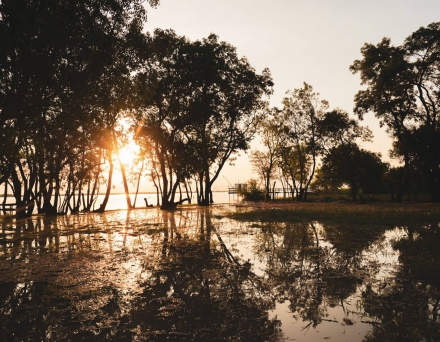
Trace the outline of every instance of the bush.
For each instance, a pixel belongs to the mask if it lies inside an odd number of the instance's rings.
[[[243,201],[264,201],[265,196],[264,191],[261,190],[257,185],[257,180],[253,179],[250,179],[245,185],[244,187],[238,189],[238,194],[242,197]]]

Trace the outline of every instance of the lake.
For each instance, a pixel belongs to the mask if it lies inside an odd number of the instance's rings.
[[[109,200],[106,210],[125,209],[127,208],[125,196],[124,194],[111,194]],[[215,204],[237,203],[239,199],[237,195],[230,195],[226,192],[222,192],[213,192],[213,197]],[[145,194],[138,194],[136,202],[136,207],[144,207],[145,203],[144,198],[146,198],[149,204],[157,205],[157,198],[155,193],[147,193]],[[94,208],[98,208],[104,197],[103,195],[99,195]],[[197,202],[197,197],[193,194],[191,199],[193,204]],[[132,205],[134,202],[134,196],[132,193],[131,198]],[[181,205],[184,206],[188,205],[188,201]],[[182,197],[184,198],[187,196],[182,193]],[[179,198],[177,195],[177,201]]]
[[[127,207],[125,196],[125,194],[111,194],[105,210],[111,210],[126,209]],[[236,203],[240,201],[240,199],[236,194],[229,195],[228,192],[220,191],[214,191],[213,196],[214,202],[217,204]],[[157,205],[157,197],[155,193],[142,193],[137,195],[136,204],[136,208],[145,207],[145,203],[144,199],[147,199],[149,205],[150,204]],[[98,195],[96,202],[92,209],[97,209],[103,201],[105,195]],[[10,195],[7,199],[6,203],[16,203],[15,198]],[[130,194],[131,204],[134,204],[135,196],[134,194]],[[191,198],[193,203],[196,203],[197,199],[196,195],[194,193]],[[3,197],[0,195],[0,204],[3,200]],[[188,205],[188,202],[185,202],[182,206]],[[0,209],[0,216],[3,214]],[[182,194],[183,198],[186,196]],[[176,199],[179,199],[178,195]],[[1,203],[0,206],[1,209]]]
[[[371,226],[327,224],[319,222],[242,222],[229,218],[227,213],[238,210],[253,210],[226,204],[217,204],[208,208],[185,206],[169,213],[158,209],[115,210],[102,214],[93,213],[55,217],[35,216],[23,220],[1,219],[0,254],[0,335],[2,341],[284,341],[439,341],[440,236],[437,223],[406,226]]]

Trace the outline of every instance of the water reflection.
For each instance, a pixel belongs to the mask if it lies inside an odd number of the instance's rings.
[[[420,227],[405,227],[406,235],[400,239],[395,241],[393,245],[400,253],[400,265],[393,280],[386,283],[378,291],[369,287],[362,293],[365,303],[365,310],[368,314],[377,316],[384,325],[375,327],[373,331],[365,341],[383,341],[387,340],[410,341],[440,341],[439,307],[440,297],[439,287],[440,283],[440,233],[438,224],[431,224]]]
[[[315,222],[302,223],[242,223],[225,218],[223,214],[229,207],[218,206],[204,209],[189,208],[168,212],[152,209],[54,217],[35,216],[27,220],[1,220],[0,253],[0,334],[10,341],[34,340],[57,341],[109,340],[190,341],[280,341],[287,337],[299,341],[332,340],[363,341],[439,341],[440,265],[438,224],[393,228],[381,226],[368,227],[328,225]]]
[[[220,244],[221,235],[215,230],[207,209],[169,213],[157,211],[127,213],[125,218],[119,213],[52,218],[47,220],[39,216],[31,220],[3,223],[1,294],[1,334],[13,340],[127,340],[213,341],[218,340],[276,341],[281,339],[279,321],[268,318],[268,310],[273,307],[269,289],[250,269],[250,264],[233,255],[224,244]]]

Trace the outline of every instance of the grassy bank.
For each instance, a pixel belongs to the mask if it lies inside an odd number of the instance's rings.
[[[243,221],[260,221],[264,222],[283,221],[295,221],[314,220],[326,222],[361,224],[369,223],[376,224],[407,225],[413,223],[425,223],[440,222],[440,204],[428,203],[406,203],[400,204],[387,202],[370,204],[340,203],[300,203],[296,202],[288,203],[278,203],[266,203],[237,206],[236,211],[230,214],[232,218]]]

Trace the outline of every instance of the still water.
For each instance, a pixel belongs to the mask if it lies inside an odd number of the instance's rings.
[[[124,194],[114,194],[110,195],[106,210],[125,209],[127,208],[125,196]],[[236,195],[229,195],[228,192],[222,192],[213,192],[213,199],[216,204],[238,203],[241,199]],[[148,193],[144,194],[138,194],[136,201],[136,207],[140,208],[145,206],[145,199],[147,199],[148,204],[157,205],[157,197],[155,193]],[[95,204],[95,208],[98,208],[104,197],[103,195],[99,195],[97,199]],[[197,202],[197,197],[193,194],[191,199],[193,204]],[[131,203],[134,204],[135,195],[134,197],[133,193],[130,197],[131,199]],[[188,202],[184,202],[183,206],[188,205]],[[186,195],[183,196],[185,199]]]
[[[137,208],[141,208],[146,206],[145,198],[148,204],[153,206],[157,205],[157,197],[156,193],[142,193],[137,195],[137,197],[133,194],[130,195],[131,204]],[[111,210],[126,209],[127,207],[125,196],[125,194],[111,194],[107,203],[106,210]],[[213,191],[213,199],[216,204],[236,203],[241,201],[238,195],[233,194],[229,195],[227,191]],[[98,195],[96,200],[92,208],[92,210],[98,209],[100,205],[103,201],[105,196],[103,195]],[[15,203],[15,197],[10,196],[6,198],[6,203]],[[197,203],[197,198],[194,193],[191,197],[192,203]],[[3,198],[4,197],[0,196],[0,202],[3,203]],[[188,205],[188,202],[184,202],[183,206]],[[3,214],[0,209],[0,216]]]
[[[0,336],[2,341],[312,341],[440,341],[439,309],[440,261],[438,223],[407,227],[375,226],[347,226],[314,222],[241,222],[228,218],[227,212],[242,209],[226,204],[209,208],[184,207],[168,213],[152,208],[129,211],[117,210],[102,214],[69,215],[60,217],[35,216],[25,220],[1,220],[0,253]]]

